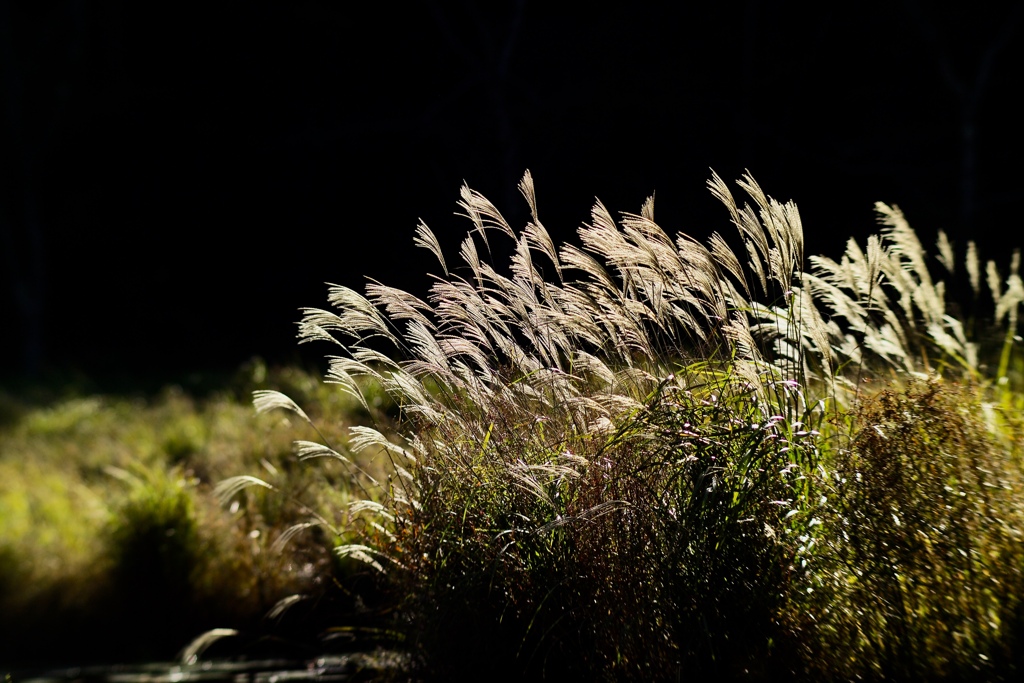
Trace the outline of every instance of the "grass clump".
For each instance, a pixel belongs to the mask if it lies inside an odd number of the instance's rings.
[[[442,680],[551,677],[572,680],[674,680],[687,676],[729,678],[886,676],[894,679],[986,674],[985,662],[1010,661],[1020,593],[1020,471],[1011,419],[987,419],[993,398],[1012,405],[1014,334],[1004,335],[996,373],[986,369],[977,330],[949,313],[945,284],[930,271],[923,245],[897,208],[877,205],[882,231],[861,246],[852,239],[840,261],[815,256],[806,272],[801,221],[795,205],[771,200],[749,176],[738,182],[752,203],[740,205],[717,175],[708,183],[738,230],[739,250],[717,233],[704,245],[683,234],[672,238],[655,223],[653,201],[616,221],[600,202],[578,234],[581,246],[555,245],[539,219],[530,174],[519,185],[533,217],[522,231],[513,230],[486,197],[464,187],[460,207],[473,226],[459,251],[462,266],[453,272],[431,230],[420,224],[415,242],[433,253],[441,270],[427,300],[374,282],[364,295],[332,285],[333,310],[305,309],[299,337],[338,345],[326,378],[366,407],[366,383],[383,390],[399,411],[396,429],[353,427],[345,450],[303,443],[301,450],[347,462],[354,494],[338,553],[378,571],[396,606],[393,628],[429,675]],[[1015,259],[1004,287],[994,263],[986,268],[996,316],[1015,329],[1017,308],[1024,297]],[[512,256],[504,272],[488,263],[492,239],[510,240]],[[372,476],[353,462],[364,450],[388,461],[390,470]],[[261,394],[257,406],[305,412],[282,394]],[[971,245],[965,267],[976,298],[981,293],[977,248]],[[939,238],[940,263],[950,275],[956,264],[948,241]]]
[[[126,623],[147,624],[143,641],[154,643],[177,642],[187,636],[188,620],[192,617],[182,607],[196,604],[195,578],[208,563],[209,554],[217,550],[209,537],[203,539],[194,491],[195,481],[188,481],[179,469],[173,467],[167,470],[140,470],[134,473],[123,470],[112,470],[129,488],[127,496],[113,506],[105,536],[105,560],[110,566],[109,579],[116,588],[113,598]],[[148,652],[143,648],[140,655],[157,655],[159,650]]]

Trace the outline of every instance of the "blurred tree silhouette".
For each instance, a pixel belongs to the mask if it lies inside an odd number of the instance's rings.
[[[816,7],[748,0],[738,5],[619,6],[586,13],[524,0],[488,3],[424,1],[401,8],[312,1],[207,4],[196,11],[117,1],[0,2],[0,263],[1,375],[51,368],[91,373],[180,373],[196,366],[235,366],[257,352],[273,360],[293,359],[294,303],[318,297],[324,278],[359,288],[365,275],[422,291],[429,282],[403,265],[413,257],[412,231],[421,216],[449,249],[462,237],[450,208],[463,179],[494,199],[516,224],[521,202],[509,194],[526,167],[546,186],[545,222],[556,238],[569,238],[597,195],[609,206],[636,206],[656,191],[659,223],[701,235],[719,227],[717,209],[701,190],[710,166],[730,178],[749,168],[760,180],[800,202],[812,252],[838,254],[847,238],[871,230],[874,200],[900,204],[924,230],[971,231],[985,255],[986,238],[1011,221],[1022,191],[1013,171],[1022,152],[1014,99],[1022,77],[1021,1],[1005,0],[948,12],[906,0]],[[225,295],[234,297],[245,326],[218,327]],[[234,296],[241,282],[255,297]]]
[[[2,177],[5,196],[0,211],[0,248],[3,252],[6,284],[13,296],[17,319],[14,329],[19,338],[22,367],[31,376],[38,371],[42,362],[44,317],[47,283],[46,233],[41,203],[43,167],[56,141],[65,111],[80,72],[85,10],[83,1],[50,9],[45,18],[17,12],[9,0],[0,0],[0,40],[7,135],[1,144],[7,160]],[[45,51],[54,50],[51,21],[59,25],[60,57],[45,58]]]

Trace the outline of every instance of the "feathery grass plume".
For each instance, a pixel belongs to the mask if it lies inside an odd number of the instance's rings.
[[[308,416],[292,399],[278,391],[268,390],[258,390],[253,393],[253,404],[257,413],[261,413],[280,408],[293,412],[307,422],[311,423]]]
[[[449,274],[447,268],[444,258],[443,252],[436,237],[426,224],[422,222],[417,227],[414,242],[415,246],[423,247],[433,253],[438,260],[445,274]]]
[[[294,444],[296,448],[296,454],[299,460],[305,460],[313,458],[326,457],[333,458],[348,464],[350,460],[333,449],[320,443],[301,440],[296,440]]]
[[[965,267],[969,277],[969,282],[975,297],[976,298],[980,293],[980,275],[979,260],[976,242],[972,240],[967,242],[967,249]]]
[[[953,247],[948,238],[947,234],[943,231],[939,229],[937,238],[938,260],[951,275],[955,272],[955,259]]]
[[[271,490],[275,490],[274,486],[263,480],[254,476],[248,475],[238,475],[240,476],[231,477],[218,483],[215,488],[215,495],[223,505],[241,491],[254,486],[262,487]]]

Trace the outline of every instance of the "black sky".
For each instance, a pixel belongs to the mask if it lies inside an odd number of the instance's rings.
[[[847,238],[872,231],[874,200],[899,204],[925,240],[945,228],[959,245],[978,238],[983,255],[1007,259],[1008,247],[1024,243],[1020,218],[1022,2],[938,6],[924,1],[840,3],[769,2],[624,4],[609,10],[534,1],[479,3],[214,2],[192,5],[101,1],[0,2],[0,270],[0,378],[50,371],[169,378],[192,370],[233,367],[256,354],[274,361],[293,359],[299,307],[325,305],[325,281],[361,288],[367,276],[423,293],[433,260],[412,246],[412,232],[421,217],[453,251],[468,225],[454,215],[462,181],[489,196],[516,225],[527,215],[514,186],[526,168],[535,175],[541,219],[558,238],[571,239],[597,196],[613,211],[636,211],[651,192],[662,227],[703,237],[731,226],[704,186],[712,167],[730,181],[748,168],[771,195],[799,203],[811,252],[837,256]]]

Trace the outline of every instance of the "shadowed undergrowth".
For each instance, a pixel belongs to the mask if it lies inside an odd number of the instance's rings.
[[[290,526],[313,510],[329,515],[347,500],[343,479],[329,470],[296,466],[291,442],[315,434],[304,424],[282,415],[254,418],[252,407],[239,400],[256,382],[281,387],[313,403],[325,435],[342,439],[344,425],[360,416],[351,402],[325,389],[309,374],[291,369],[268,373],[256,362],[234,388],[199,400],[173,388],[148,399],[111,396],[68,397],[39,405],[4,396],[11,418],[0,429],[0,662],[6,665],[74,664],[170,658],[197,633],[217,625],[270,629],[262,618],[278,600],[297,593],[322,601],[334,577],[346,571],[330,553],[334,538],[312,535],[290,545],[288,556],[276,551],[275,543]],[[222,508],[213,485],[230,476],[257,468],[277,490],[249,492]]]
[[[813,636],[804,642],[806,661],[826,675],[837,677],[832,668],[843,664],[842,676],[889,677],[907,681],[942,677],[951,680],[989,679],[1018,667],[1023,557],[1020,434],[1016,427],[993,430],[991,408],[981,401],[977,387],[934,382],[914,382],[900,390],[887,390],[858,404],[850,419],[858,428],[849,447],[836,450],[815,486],[821,497],[814,510],[820,522],[800,549],[802,573],[797,585],[806,589],[795,604],[802,613],[795,615],[801,630]],[[812,650],[828,646],[828,659]]]

